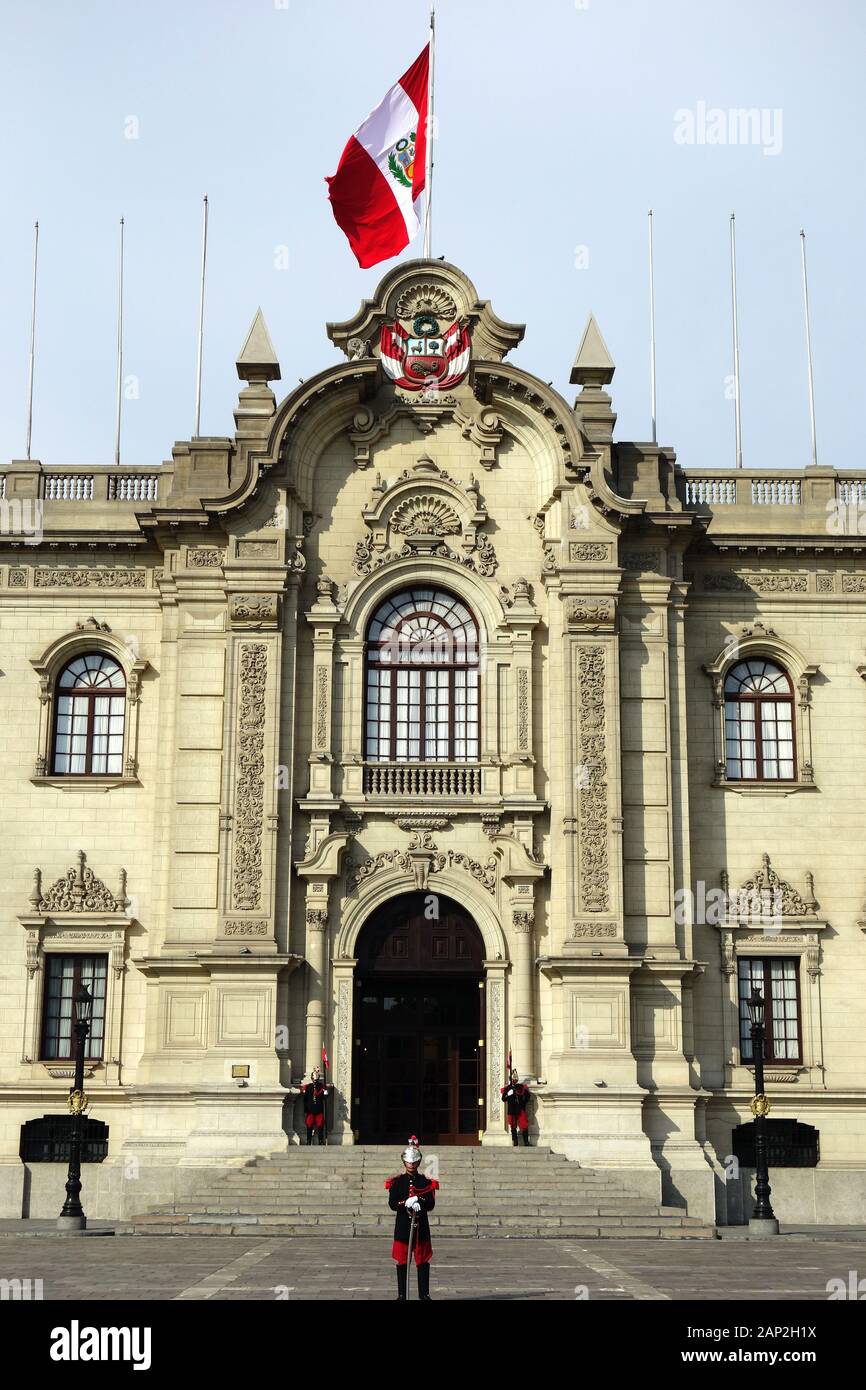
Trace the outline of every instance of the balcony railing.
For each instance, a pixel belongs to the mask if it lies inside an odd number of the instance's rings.
[[[364,767],[364,791],[368,796],[395,798],[469,798],[480,794],[482,787],[481,767],[477,765],[438,762],[434,763],[370,763]]]

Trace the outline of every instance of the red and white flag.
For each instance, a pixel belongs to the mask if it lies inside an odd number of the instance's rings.
[[[414,63],[349,140],[343,152],[336,174],[326,180],[335,219],[346,235],[362,269],[397,255],[414,238],[420,227],[414,204],[425,187],[430,44],[426,45]]]

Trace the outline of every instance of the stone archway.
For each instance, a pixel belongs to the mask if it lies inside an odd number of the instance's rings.
[[[431,897],[420,892],[406,892],[385,902],[367,919],[356,945],[352,1127],[361,1143],[403,1143],[410,1133],[417,1133],[425,1144],[476,1144],[484,1127],[484,944],[481,932],[468,911],[451,897],[437,896],[435,916],[430,911]]]

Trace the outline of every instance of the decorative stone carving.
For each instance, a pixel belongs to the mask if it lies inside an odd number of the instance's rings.
[[[596,627],[600,625],[612,625],[615,617],[615,600],[606,598],[573,598],[566,601],[566,619],[568,624],[572,626],[583,626]]]
[[[808,871],[805,876],[806,896],[802,895],[772,868],[769,855],[764,852],[760,868],[743,883],[733,896],[728,890],[727,874],[723,874],[722,885],[726,896],[727,914],[728,918],[771,917],[784,916],[803,917],[814,916],[818,907],[814,894],[814,876]]]
[[[818,575],[816,579],[816,588],[818,593],[833,593],[835,590],[835,577],[832,575]]]
[[[662,558],[659,552],[651,550],[643,551],[631,551],[624,554],[621,560],[622,567],[629,571],[662,571]]]
[[[511,586],[499,585],[499,592],[500,601],[505,608],[511,609],[516,603],[532,604],[532,585],[524,578],[518,578]]]
[[[264,804],[264,739],[268,653],[265,643],[244,643],[241,648],[236,779],[233,881],[233,902],[236,909],[257,910],[261,907],[262,884],[262,847]]]
[[[392,514],[390,520],[390,526],[393,531],[408,536],[430,535],[443,536],[458,533],[461,529],[461,521],[455,510],[443,500],[434,496],[424,495],[405,500]]]
[[[605,652],[601,646],[581,646],[578,657],[578,692],[580,725],[579,760],[585,773],[584,783],[578,793],[579,815],[580,902],[584,911],[603,912],[610,910],[608,836],[608,803],[605,713]]]
[[[92,615],[83,621],[75,622],[76,631],[85,632],[90,632],[111,633],[111,628],[107,622],[100,622]]]
[[[349,1105],[350,1059],[351,988],[350,980],[340,980],[338,999],[339,1020],[338,1033],[338,1089],[343,1101],[344,1109]]]
[[[225,559],[225,552],[222,548],[212,547],[188,547],[187,552],[187,567],[192,568],[208,568],[221,566]]]
[[[517,743],[519,752],[525,752],[529,747],[529,707],[530,703],[529,670],[525,667],[519,667],[517,671]]]
[[[277,558],[279,554],[279,540],[237,540],[237,555],[239,559]]]
[[[530,910],[517,910],[512,912],[512,922],[515,932],[522,934],[528,934],[532,932],[534,925],[534,912]]]
[[[145,570],[116,567],[109,568],[78,569],[41,567],[34,570],[34,587],[39,588],[59,587],[70,588],[92,588],[115,589],[126,588],[145,589],[147,577]]]
[[[575,922],[571,934],[571,940],[592,939],[617,939],[617,928],[615,923]]]
[[[87,865],[85,852],[81,850],[77,856],[77,866],[70,867],[48,890],[44,895],[41,891],[41,871],[37,869],[34,875],[34,888],[30,900],[37,912],[47,914],[62,914],[88,912],[123,914],[129,904],[126,892],[126,871],[121,868],[118,895],[113,894]]]
[[[233,625],[276,626],[279,606],[278,596],[274,594],[235,595],[230,598],[230,619]]]
[[[491,855],[484,865],[461,852],[449,850],[446,855],[433,849],[423,850],[425,870],[424,874],[425,886],[427,875],[440,871],[448,865],[457,865],[476,878],[488,892],[495,895],[497,880],[497,860],[495,855]],[[406,852],[398,850],[382,851],[360,863],[351,859],[347,864],[347,882],[350,889],[383,869],[396,869],[408,876],[415,877],[415,861],[411,858],[411,850]]]
[[[316,667],[315,681],[315,737],[317,750],[322,751],[328,748],[329,739],[330,707],[329,703],[330,685],[330,673],[327,665],[320,665]]]
[[[263,919],[255,920],[228,920],[223,923],[223,936],[264,937],[269,935],[269,926],[267,921]]]
[[[8,587],[19,587],[23,588],[27,586],[27,579],[28,573],[26,569],[18,568],[14,569],[10,568],[8,574]]]
[[[397,319],[410,319],[422,314],[452,320],[456,318],[458,312],[456,303],[450,294],[440,286],[429,284],[420,284],[411,287],[403,292],[398,299],[395,309]]]
[[[808,591],[808,579],[806,575],[783,573],[763,573],[742,575],[731,572],[705,574],[703,588],[707,592],[804,593]]]
[[[573,563],[606,562],[610,560],[610,545],[605,543],[584,541],[585,542],[570,542],[568,547],[569,561]]]
[[[307,908],[305,915],[306,926],[308,931],[324,932],[327,926],[328,918],[328,913],[326,908]]]
[[[842,574],[842,591],[845,593],[861,593],[866,592],[866,575],[850,574]]]

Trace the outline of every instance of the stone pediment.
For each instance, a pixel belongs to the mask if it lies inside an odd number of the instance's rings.
[[[361,511],[370,535],[356,547],[355,573],[364,574],[393,558],[434,554],[455,559],[489,575],[495,572],[497,562],[493,548],[480,529],[487,520],[487,510],[480,496],[478,483],[472,474],[467,484],[461,484],[425,454],[393,480],[385,480],[377,473],[368,504]]]
[[[71,867],[43,893],[41,872],[38,868],[34,873],[34,887],[31,899],[35,913],[42,915],[65,915],[83,913],[123,914],[129,904],[126,892],[126,870],[120,869],[118,893],[114,894],[94,873],[87,863],[84,851],[79,851],[76,865]]]
[[[525,325],[506,323],[496,315],[487,300],[480,299],[473,284],[461,270],[448,262],[436,260],[413,260],[397,266],[387,273],[378,286],[372,299],[363,301],[357,313],[347,321],[327,324],[329,338],[351,361],[379,355],[380,330],[384,324],[397,321],[410,324],[418,318],[433,317],[445,329],[446,325],[463,321],[469,326],[473,357],[500,362],[523,338]]]

